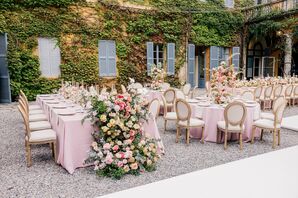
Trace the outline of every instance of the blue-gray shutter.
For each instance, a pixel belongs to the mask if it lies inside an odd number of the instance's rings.
[[[233,47],[232,50],[232,64],[233,64],[236,71],[239,71],[240,61],[240,47]]]
[[[107,47],[108,49],[107,44],[108,46],[107,41],[103,40],[101,40],[100,39],[98,48],[99,50],[99,76],[104,77],[104,76],[108,76],[108,52]]]
[[[60,74],[60,66],[61,62],[60,49],[57,44],[57,40],[56,39],[46,38],[38,38],[38,46],[39,54],[40,68],[42,75],[42,76],[49,77],[58,77]]]
[[[10,81],[8,69],[7,58],[7,35],[6,33],[4,34],[0,34],[0,103],[10,103],[11,101],[11,100]]]
[[[111,76],[116,76],[116,48],[115,41],[108,41],[108,50],[107,48],[108,52],[108,75]]]
[[[167,46],[167,74],[170,75],[174,75],[175,73],[175,44],[173,43],[168,43]]]
[[[210,75],[211,77],[212,69],[218,67],[219,65],[219,50],[220,48],[216,46],[211,46],[210,49]]]
[[[188,77],[188,83],[190,83],[193,88],[195,85],[195,76],[194,72],[195,68],[195,45],[193,44],[188,44],[188,65],[187,69]]]
[[[151,71],[151,66],[154,62],[153,49],[153,42],[148,42],[146,43],[147,47],[147,74],[149,75]]]
[[[234,8],[234,0],[225,0],[225,6],[228,8]]]

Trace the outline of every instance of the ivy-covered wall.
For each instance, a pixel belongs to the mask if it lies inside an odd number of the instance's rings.
[[[60,79],[47,79],[40,76],[37,42],[37,37],[47,37],[56,38],[61,52],[61,77],[65,80],[74,80],[91,84],[97,83],[101,85],[114,83],[121,84],[127,84],[129,76],[140,82],[148,81],[146,70],[146,42],[151,41],[158,43],[174,42],[176,46],[176,74],[165,79],[174,85],[179,85],[178,71],[185,63],[187,41],[200,45],[209,46],[213,45],[232,46],[240,40],[236,36],[242,25],[242,15],[236,11],[230,12],[214,5],[210,6],[215,12],[173,12],[163,9],[161,4],[160,9],[140,10],[120,7],[114,4],[104,3],[89,4],[80,0],[26,0],[22,1],[14,0],[1,0],[0,5],[0,32],[8,33],[8,57],[12,94],[14,99],[22,88],[32,101],[38,93],[47,93],[59,87]],[[117,57],[117,78],[99,78],[98,73],[98,42],[101,39],[115,40]]]

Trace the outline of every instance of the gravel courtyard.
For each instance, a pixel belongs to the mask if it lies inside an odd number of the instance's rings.
[[[114,180],[109,178],[99,177],[94,174],[92,167],[77,169],[72,176],[60,166],[55,164],[52,158],[50,150],[48,146],[37,146],[32,148],[32,158],[33,166],[27,169],[25,158],[24,135],[24,125],[15,103],[8,105],[0,105],[0,179],[1,183],[0,188],[0,197],[94,197],[126,189],[179,175],[241,159],[260,154],[273,151],[272,147],[272,134],[264,133],[264,142],[256,141],[254,145],[245,142],[243,151],[239,150],[238,143],[229,143],[225,152],[222,144],[209,143],[201,144],[197,140],[193,139],[188,147],[183,140],[178,144],[175,143],[175,132],[174,124],[169,125],[171,130],[164,134],[163,131],[163,120],[159,117],[158,124],[166,153],[159,162],[156,172],[144,173],[139,176],[126,176],[120,180]],[[298,132],[287,130],[282,130],[281,137],[281,146],[277,149],[298,145]],[[298,107],[293,108],[286,108],[285,117],[298,114]]]

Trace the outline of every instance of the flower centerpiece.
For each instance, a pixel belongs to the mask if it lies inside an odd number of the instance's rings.
[[[229,93],[229,88],[234,88],[236,84],[236,77],[237,73],[234,70],[233,64],[229,67],[227,67],[225,62],[221,62],[220,66],[212,70],[211,83],[210,81],[211,91],[211,95],[213,99],[216,104],[221,104],[226,103],[229,101],[230,91]]]
[[[152,78],[151,85],[151,89],[156,90],[160,90],[161,88],[161,86],[164,80],[165,72],[163,68],[162,67],[161,63],[156,64],[158,65],[152,64],[151,67],[150,77]]]
[[[154,171],[159,157],[156,141],[142,136],[142,122],[148,119],[147,100],[137,93],[133,88],[129,88],[127,93],[121,94],[113,94],[107,93],[93,98],[92,103],[92,107],[87,117],[92,120],[96,129],[93,135],[94,140],[91,146],[89,157],[85,162],[94,164],[94,169],[98,175],[102,175],[119,179],[126,174],[139,174],[144,171]]]

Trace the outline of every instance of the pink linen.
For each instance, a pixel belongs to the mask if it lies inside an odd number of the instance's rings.
[[[77,168],[89,166],[83,162],[88,158],[88,153],[93,139],[91,134],[94,130],[90,120],[86,120],[82,125],[82,120],[86,114],[84,113],[77,113],[74,115],[59,115],[59,112],[64,111],[76,109],[77,110],[82,108],[78,106],[69,107],[66,109],[56,109],[52,107],[58,104],[49,104],[44,101],[42,97],[37,97],[37,103],[41,106],[48,118],[53,128],[56,132],[57,136],[57,153],[58,159],[57,163],[61,164],[70,174],[74,173],[75,169]],[[151,119],[145,129],[146,133],[151,134],[153,137],[160,138],[155,120]],[[160,150],[164,149],[161,141],[160,144]]]
[[[201,110],[202,114],[202,119],[204,120],[205,124],[204,137],[202,138],[206,141],[211,142],[216,142],[217,138],[217,122],[219,121],[223,121],[224,119],[224,108],[218,105],[213,105],[206,107],[197,106],[196,104],[191,104],[192,116],[193,117],[197,117]],[[260,106],[258,105],[254,107],[247,107],[247,116],[244,124],[245,128],[243,136],[243,141],[247,141],[251,140],[252,131],[252,127],[253,121],[259,119],[260,110]],[[190,130],[190,133],[193,138],[201,138],[202,134],[202,130],[198,128],[194,128]],[[230,134],[228,138],[233,140],[238,139],[237,133],[232,135]],[[257,132],[256,130],[256,138],[260,135],[258,130]]]

